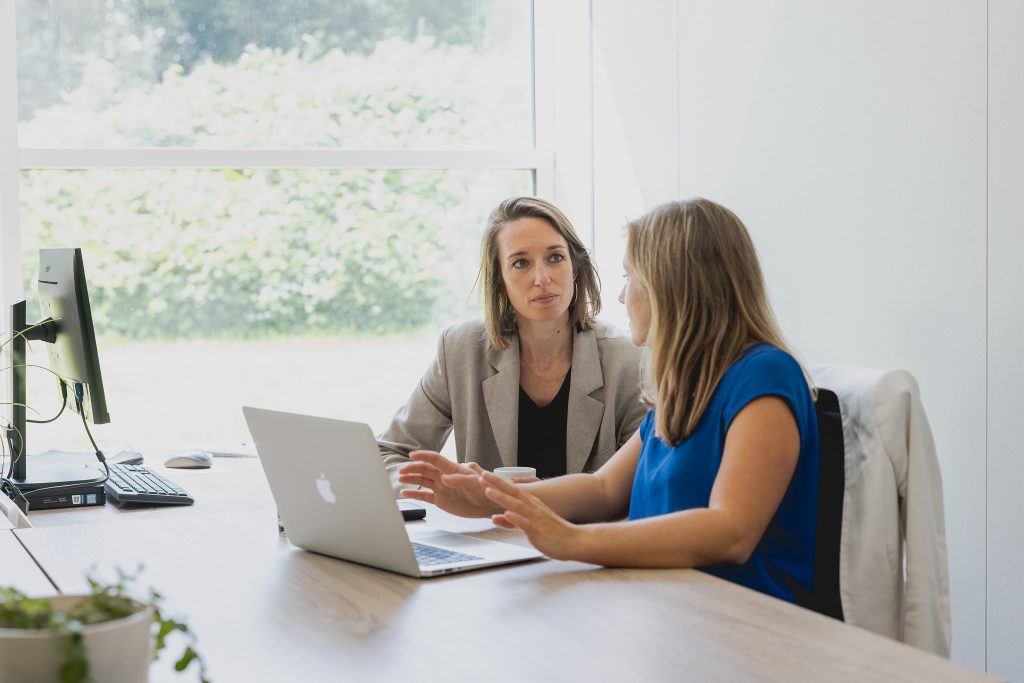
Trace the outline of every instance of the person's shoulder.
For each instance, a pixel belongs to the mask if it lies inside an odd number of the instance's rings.
[[[483,319],[476,318],[456,323],[449,326],[445,329],[445,335],[453,337],[472,336],[474,335],[481,339],[485,332],[485,325]]]
[[[443,343],[446,347],[462,349],[468,347],[478,347],[483,348],[486,338],[485,325],[483,319],[472,319],[448,326],[442,334]]]
[[[785,385],[806,386],[806,380],[803,369],[797,360],[787,351],[770,344],[762,343],[748,349],[740,360],[736,362],[727,374],[733,375],[734,380],[743,382],[743,378],[752,379],[757,377],[770,382],[780,382]]]
[[[789,352],[770,343],[759,343],[752,346],[744,353],[743,360],[751,363],[760,364],[775,364],[785,366],[799,366],[798,362]]]
[[[640,349],[632,343],[630,335],[625,331],[615,326],[599,320],[595,320],[591,331],[597,340],[599,347],[604,347],[624,350],[639,355]]]
[[[639,374],[643,350],[632,343],[630,336],[622,330],[609,324],[599,321],[595,321],[593,329],[588,332],[594,335],[597,345],[598,352],[604,372],[613,374],[622,373],[631,378]]]

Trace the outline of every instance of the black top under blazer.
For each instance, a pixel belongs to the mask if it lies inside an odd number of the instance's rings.
[[[393,485],[398,489],[397,472],[413,450],[439,451],[453,430],[458,462],[477,462],[485,469],[517,465],[520,361],[518,336],[511,337],[508,350],[497,350],[488,342],[483,321],[475,320],[449,327],[441,335],[436,356],[405,405],[397,413],[377,441]],[[640,372],[643,354],[621,330],[597,321],[593,329],[576,333],[574,340],[566,435],[566,473],[591,472],[599,468],[635,433],[648,408],[639,401]]]

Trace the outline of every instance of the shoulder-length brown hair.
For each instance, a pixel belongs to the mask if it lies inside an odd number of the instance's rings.
[[[521,196],[504,200],[490,213],[481,244],[481,261],[477,281],[483,298],[486,333],[491,346],[503,350],[509,347],[508,338],[516,332],[516,314],[504,290],[504,282],[499,261],[498,233],[507,223],[529,217],[544,219],[566,240],[575,278],[575,291],[569,307],[570,322],[576,331],[591,330],[601,307],[599,277],[586,248],[568,219],[559,209],[549,202],[535,197]]]
[[[627,226],[627,261],[646,290],[652,307],[647,341],[650,350],[648,374],[644,397],[656,410],[656,434],[673,446],[694,433],[723,375],[751,343],[766,342],[787,349],[771,309],[755,247],[743,223],[730,210],[705,198],[663,204]]]

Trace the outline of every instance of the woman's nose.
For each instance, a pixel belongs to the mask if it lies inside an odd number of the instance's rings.
[[[624,305],[625,303],[625,299],[626,287],[624,284],[618,295],[618,299],[619,303]]]
[[[544,285],[550,282],[550,273],[545,265],[539,265],[535,272],[535,285]]]

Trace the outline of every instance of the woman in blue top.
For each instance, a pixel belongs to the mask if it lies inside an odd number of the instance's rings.
[[[818,431],[810,388],[800,365],[786,350],[769,304],[755,248],[742,222],[729,210],[704,198],[662,205],[629,225],[624,288],[619,298],[626,306],[633,342],[650,348],[646,401],[652,408],[637,431],[599,471],[520,485],[505,482],[489,472],[474,472],[432,453],[415,453],[400,474],[400,482],[422,486],[402,495],[433,503],[460,516],[490,516],[498,526],[521,529],[535,546],[551,558],[630,567],[695,567],[790,602],[811,589],[819,459]]]

